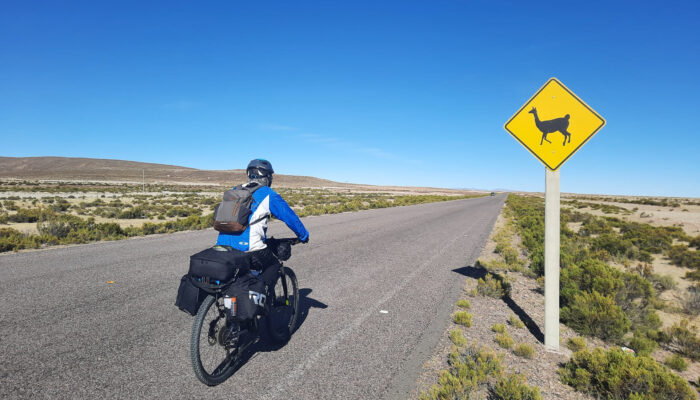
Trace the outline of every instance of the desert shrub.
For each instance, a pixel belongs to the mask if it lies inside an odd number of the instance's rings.
[[[639,330],[635,330],[632,339],[628,342],[628,347],[634,350],[638,355],[649,356],[658,346],[656,341],[651,338],[644,332]]]
[[[525,326],[523,322],[513,314],[511,314],[509,318],[508,323],[512,326],[516,328],[522,328]]]
[[[569,339],[568,339],[566,343],[567,347],[573,351],[576,352],[587,348],[587,344],[585,338],[581,337],[573,337]]]
[[[494,259],[489,261],[481,260],[477,260],[476,267],[482,267],[488,271],[493,272],[509,270],[511,269],[509,265],[504,261],[500,259]]]
[[[657,304],[657,299],[651,283],[647,280],[636,274],[622,273],[621,278],[623,283],[615,295],[615,301],[629,319],[634,328],[646,330],[656,329],[661,326],[661,321],[654,309],[654,305]]]
[[[540,394],[539,388],[529,386],[524,375],[520,374],[513,374],[506,377],[499,378],[494,385],[489,385],[487,400],[541,400],[542,398]]]
[[[628,240],[638,247],[639,249],[658,254],[670,248],[674,238],[680,239],[686,237],[681,227],[660,227],[647,224],[632,222],[620,222],[620,232],[624,240]]]
[[[420,400],[469,399],[471,395],[479,386],[484,384],[492,377],[496,377],[502,374],[501,358],[491,350],[485,347],[477,347],[474,343],[451,353],[448,358],[449,369],[440,372],[438,384],[433,386],[427,393],[421,394]]]
[[[677,245],[672,247],[668,250],[667,254],[672,263],[679,266],[689,268],[696,269],[700,269],[700,251],[696,250],[691,250],[685,245]]]
[[[453,321],[454,323],[468,327],[471,327],[472,321],[472,314],[469,313],[465,311],[458,311],[454,314]]]
[[[6,217],[9,222],[24,223],[28,223],[35,222],[39,221],[46,212],[46,211],[40,208],[31,209],[19,208],[15,214],[11,214]]]
[[[530,261],[530,269],[537,275],[543,275],[544,271],[544,201],[540,198],[509,195],[507,201],[508,207],[513,213],[514,217],[523,245],[528,251],[528,257]]]
[[[576,296],[580,296],[584,293],[596,292],[600,295],[613,299],[615,304],[624,314],[634,327],[646,329],[654,329],[660,326],[660,321],[652,306],[655,300],[655,292],[649,282],[636,273],[621,272],[596,259],[589,259],[577,264],[573,264],[561,269],[561,295],[564,308],[570,307],[575,300]],[[583,332],[579,333],[590,334],[590,332]],[[606,318],[604,321],[609,322]]]
[[[499,274],[489,272],[482,278],[478,279],[477,284],[477,291],[480,295],[496,298],[502,298],[510,295],[511,286],[507,279]]]
[[[194,215],[198,215],[202,214],[200,210],[196,208],[186,207],[174,207],[166,212],[166,217],[188,217]]]
[[[691,315],[697,315],[700,311],[700,286],[696,285],[696,286],[689,287],[687,291],[682,300],[682,309],[684,313]]]
[[[500,347],[507,349],[509,349],[513,346],[514,342],[513,338],[506,332],[502,333],[500,333],[495,336],[494,340],[498,343]]]
[[[503,324],[497,323],[493,325],[491,329],[493,332],[500,333],[505,333],[506,331],[505,325]]]
[[[622,337],[629,329],[630,325],[630,321],[624,313],[611,297],[605,296],[595,291],[591,293],[583,292],[575,295],[569,305],[561,309],[561,319],[580,334],[595,336],[605,340],[619,341]]]
[[[691,239],[689,243],[689,244],[691,247],[695,247],[696,249],[700,249],[700,235],[697,235],[697,236]]]
[[[25,235],[14,229],[10,228],[0,228],[0,252],[11,251],[18,250],[26,248],[36,248],[40,245],[36,242],[31,240]]]
[[[579,265],[575,264],[563,268],[561,272],[561,295],[563,305],[566,305],[573,300],[574,296],[583,292],[590,292],[595,291],[606,296],[614,296],[617,292],[624,284],[619,271],[598,260],[592,259],[588,259]]]
[[[516,345],[515,346],[513,350],[515,354],[521,357],[525,358],[530,359],[533,357],[534,353],[534,349],[532,345],[525,343],[520,343]]]
[[[122,219],[141,219],[148,218],[148,214],[145,208],[137,206],[138,207],[132,207],[122,211],[118,213],[116,217]]]
[[[664,360],[664,364],[670,368],[677,371],[681,372],[687,370],[688,364],[684,358],[675,354],[668,357]]]
[[[687,357],[694,361],[700,360],[700,340],[695,333],[696,327],[692,325],[685,318],[678,323],[676,323],[662,332],[657,339],[661,343],[670,350]]]
[[[673,277],[669,275],[651,274],[648,278],[652,285],[655,290],[660,293],[669,290],[676,289],[677,285]]]
[[[613,256],[632,258],[636,258],[637,250],[632,241],[624,239],[615,233],[606,233],[594,238],[591,243],[591,250],[594,251],[603,250]]]
[[[41,234],[46,235],[50,235],[54,236],[59,239],[66,237],[71,230],[71,227],[69,223],[57,218],[53,218],[48,220],[44,221],[37,222],[37,229]]]
[[[614,232],[613,228],[609,225],[605,219],[592,216],[585,219],[579,231],[579,235],[585,236],[607,234],[613,234]]]
[[[462,300],[458,300],[456,304],[458,307],[466,310],[470,308],[470,303],[469,301],[465,299],[460,299]]]
[[[579,391],[587,393],[595,397],[610,399],[627,399],[631,398],[648,400],[663,399],[677,399],[688,400],[695,399],[696,395],[684,379],[668,371],[650,357],[629,355],[617,347],[607,351],[597,347],[592,353],[586,350],[575,353],[559,372],[562,382],[571,386]]]
[[[452,342],[457,346],[461,347],[465,345],[467,341],[466,340],[460,329],[454,329],[450,331],[449,336]]]

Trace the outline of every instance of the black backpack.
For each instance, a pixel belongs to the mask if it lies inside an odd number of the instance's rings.
[[[249,225],[248,219],[251,213],[251,207],[253,199],[252,194],[262,186],[256,183],[249,185],[240,185],[226,191],[223,196],[222,202],[216,207],[214,215],[214,229],[220,232],[227,233],[242,233]],[[258,222],[254,220],[252,223]]]

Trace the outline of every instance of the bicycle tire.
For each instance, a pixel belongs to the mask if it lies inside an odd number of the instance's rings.
[[[287,342],[296,328],[296,323],[299,313],[299,292],[297,279],[294,271],[287,267],[282,267],[284,273],[279,276],[270,291],[271,297],[271,303],[270,312],[266,319],[268,332],[273,341],[280,343]],[[281,280],[283,276],[287,279],[288,287],[288,295],[289,305],[284,302],[283,290]]]
[[[210,331],[212,322],[214,318],[208,320],[207,316],[211,314],[219,318],[214,325],[214,338],[217,338],[219,329],[226,329],[225,318],[221,318],[218,307],[212,307],[216,302],[215,296],[210,295],[205,298],[200,307],[193,323],[190,344],[190,354],[192,366],[196,377],[203,383],[209,386],[214,386],[223,382],[233,374],[239,354],[236,349],[227,349],[215,340],[213,344]],[[207,360],[203,363],[202,356],[204,351],[208,353],[226,353],[226,356],[213,368],[210,367],[212,363]],[[215,354],[214,359],[219,358]]]

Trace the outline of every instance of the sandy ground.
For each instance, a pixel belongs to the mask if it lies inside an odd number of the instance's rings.
[[[580,199],[578,200],[585,203],[592,203],[607,204],[623,208],[630,210],[631,214],[624,215],[605,213],[600,210],[593,210],[589,208],[578,209],[591,214],[601,216],[615,216],[626,220],[660,226],[680,226],[688,235],[693,236],[700,234],[700,205],[682,204],[678,207],[668,207],[647,205],[615,202],[613,201],[592,201]],[[562,197],[562,201],[576,199],[576,197]],[[562,203],[562,207],[572,207],[568,205]],[[688,199],[697,203],[698,199]],[[683,203],[684,199],[679,202]]]

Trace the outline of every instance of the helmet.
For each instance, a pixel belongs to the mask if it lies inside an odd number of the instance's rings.
[[[266,160],[262,159],[255,159],[250,161],[246,169],[248,177],[251,181],[255,181],[261,184],[266,186],[270,186],[272,182],[272,176],[274,171],[270,162]]]
[[[262,159],[253,159],[248,165],[246,169],[248,175],[254,174],[256,178],[257,177],[270,176],[274,173],[274,171],[270,162],[266,160]]]

